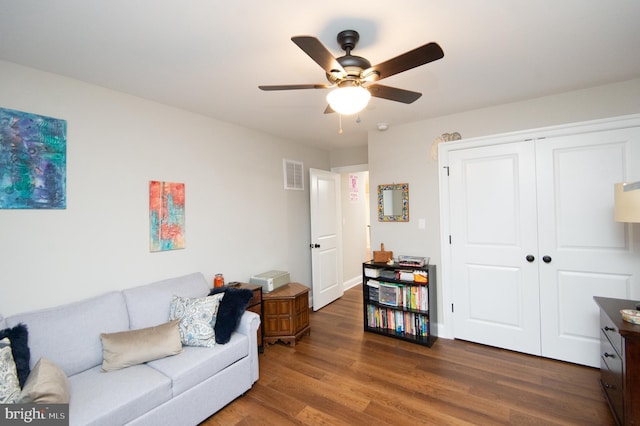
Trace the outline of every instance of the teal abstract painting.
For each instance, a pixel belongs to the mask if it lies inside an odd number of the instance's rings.
[[[53,118],[4,108],[0,108],[0,209],[66,209],[66,120]]]
[[[176,183],[156,181],[150,181],[149,188],[150,232],[150,251],[155,252],[185,248],[185,183]]]

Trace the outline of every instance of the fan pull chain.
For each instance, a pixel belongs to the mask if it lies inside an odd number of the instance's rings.
[[[338,133],[341,134],[343,134],[342,123],[342,116],[343,115],[339,114],[339,129]]]

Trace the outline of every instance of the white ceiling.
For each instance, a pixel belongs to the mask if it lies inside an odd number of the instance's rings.
[[[391,2],[360,1],[240,0],[0,0],[0,59],[67,76],[283,137],[300,143],[332,149],[366,145],[367,135],[380,121],[393,125],[504,103],[640,77],[640,0],[398,0]],[[335,40],[339,30],[354,29],[360,33],[360,42],[352,53],[377,64],[433,40],[446,52],[443,59],[383,80],[382,84],[424,93],[418,101],[409,105],[373,98],[357,124],[354,116],[343,118],[343,134],[338,134],[338,114],[324,114],[326,90],[260,91],[258,85],[325,83],[324,71],[289,39],[295,35],[315,35],[336,57],[344,54]]]

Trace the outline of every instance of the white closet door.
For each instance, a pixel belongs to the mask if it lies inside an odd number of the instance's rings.
[[[453,151],[449,153],[450,174],[449,178],[452,250],[452,275],[454,310],[454,335],[458,338],[532,354],[540,355],[540,325],[538,271],[535,164],[534,145],[529,141]],[[536,259],[530,262],[525,259],[529,254]]]
[[[540,285],[542,356],[599,367],[599,312],[592,296],[631,298],[640,296],[632,285],[634,274],[637,281],[640,276],[640,263],[634,252],[630,225],[615,222],[613,218],[613,183],[624,181],[628,170],[640,171],[640,129],[624,129],[545,139],[536,141],[537,157],[539,257],[549,256],[549,262],[539,261]]]

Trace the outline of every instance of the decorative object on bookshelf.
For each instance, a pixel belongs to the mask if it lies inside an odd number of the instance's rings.
[[[399,255],[397,261],[398,265],[403,266],[407,266],[422,267],[429,264],[430,257],[423,257],[403,255]]]
[[[437,338],[436,324],[429,319],[436,319],[435,273],[435,265],[429,265],[427,260],[423,266],[408,266],[390,265],[385,262],[370,261],[363,264],[363,308],[364,330],[367,331],[400,339],[431,347]]]
[[[393,259],[393,252],[391,251],[385,251],[385,248],[384,243],[381,243],[381,247],[380,251],[373,251],[373,261],[376,262],[388,262],[388,261]]]
[[[399,287],[391,284],[387,284],[379,283],[379,295],[378,297],[380,305],[381,304],[393,306],[401,306],[400,294]]]

